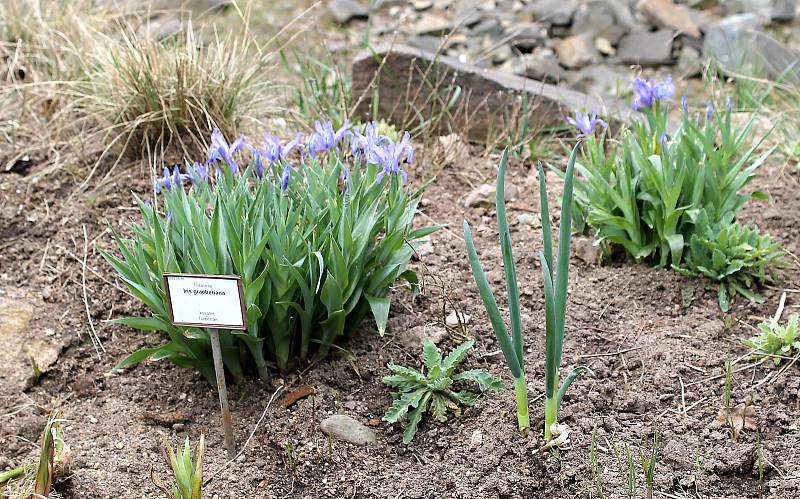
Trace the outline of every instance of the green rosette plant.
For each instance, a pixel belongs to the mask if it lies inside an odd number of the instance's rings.
[[[401,164],[413,161],[413,152],[407,132],[398,143],[378,133],[374,122],[359,130],[346,125],[335,131],[331,123],[315,123],[315,131],[302,143],[299,136],[285,145],[269,134],[261,150],[247,145],[242,137],[229,145],[216,130],[212,138],[208,161],[166,171],[154,186],[163,203],[163,213],[153,204],[139,202],[143,222],[132,226],[133,237],[114,236],[121,256],[102,254],[134,295],[150,309],[151,316],[118,319],[113,322],[148,331],[165,331],[168,343],[136,352],[118,364],[118,368],[147,359],[167,359],[180,366],[196,368],[214,385],[214,375],[208,334],[201,328],[171,326],[162,275],[171,272],[241,276],[248,326],[246,331],[220,331],[224,366],[237,381],[248,367],[254,368],[262,379],[268,378],[268,363],[273,362],[284,371],[293,359],[307,360],[311,354],[324,356],[332,346],[371,313],[381,334],[385,331],[390,306],[389,291],[394,282],[401,277],[414,284],[418,280],[413,272],[406,270],[416,243],[438,227],[412,228],[412,223],[423,190],[409,191]],[[250,156],[248,164],[239,165],[242,156]],[[300,148],[299,160],[291,153]]]

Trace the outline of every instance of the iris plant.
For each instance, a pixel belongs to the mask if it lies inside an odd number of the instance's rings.
[[[172,326],[162,280],[164,272],[240,275],[242,281],[248,327],[247,331],[219,331],[224,364],[236,382],[250,366],[263,378],[269,377],[267,365],[272,361],[283,371],[294,361],[307,362],[310,355],[324,356],[336,342],[359,325],[368,313],[374,317],[379,334],[384,333],[388,320],[391,288],[399,277],[416,283],[416,276],[405,269],[419,240],[433,232],[437,227],[414,228],[412,223],[423,190],[409,191],[404,185],[406,175],[399,164],[412,161],[413,153],[408,133],[397,143],[369,127],[350,132],[349,124],[335,132],[330,122],[318,123],[307,143],[309,154],[290,160],[290,153],[301,145],[299,136],[285,144],[269,134],[262,149],[253,148],[240,139],[230,144],[215,130],[207,162],[189,162],[183,175],[178,168],[166,169],[155,185],[164,203],[140,203],[143,224],[132,227],[132,239],[115,235],[120,255],[103,254],[133,294],[149,307],[151,316],[122,318],[116,322],[145,330],[165,332],[169,339],[165,344],[135,352],[121,362],[118,367],[148,359],[167,359],[180,366],[199,369],[213,385],[215,379],[207,331],[197,328]],[[155,208],[160,204],[169,221]],[[252,154],[248,164],[243,162],[248,151]],[[191,178],[192,186],[182,187]]]
[[[605,121],[597,117],[597,113],[585,113],[577,111],[574,118],[572,117],[567,117],[566,120],[569,124],[578,129],[580,132],[577,136],[579,139],[588,137],[593,134],[594,131],[598,126],[604,129],[608,126]]]
[[[553,260],[552,233],[549,218],[546,183],[543,168],[539,166],[541,211],[544,249],[540,256],[544,280],[545,314],[545,440],[551,440],[553,427],[557,422],[559,405],[567,389],[584,368],[578,368],[572,371],[559,386],[559,369],[561,362],[564,335],[570,247],[573,173],[578,145],[571,153],[566,170],[558,244],[558,261]],[[530,427],[520,306],[520,295],[505,204],[504,183],[508,154],[507,148],[503,154],[499,167],[496,190],[496,209],[505,276],[511,333],[509,334],[488,281],[478,257],[469,225],[464,221],[464,235],[473,276],[514,381],[516,399],[518,426],[523,431]]]

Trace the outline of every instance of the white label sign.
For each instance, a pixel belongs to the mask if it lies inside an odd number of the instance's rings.
[[[173,324],[177,325],[229,329],[247,329],[247,324],[241,282],[239,276],[222,276],[183,274],[164,274],[167,295]]]

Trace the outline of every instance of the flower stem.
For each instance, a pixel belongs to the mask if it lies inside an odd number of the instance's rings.
[[[545,440],[548,441],[552,440],[551,426],[557,422],[558,408],[557,398],[555,397],[547,398],[545,400],[545,425],[544,432]]]
[[[528,409],[528,400],[527,387],[524,375],[519,378],[514,379],[514,387],[516,399],[517,413],[519,430],[524,431],[530,428],[529,414]]]

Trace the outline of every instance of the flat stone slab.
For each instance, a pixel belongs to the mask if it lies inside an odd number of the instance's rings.
[[[20,290],[4,289],[0,291],[0,342],[3,346],[0,350],[0,377],[3,381],[0,385],[0,395],[14,396],[33,385],[36,380],[34,362],[39,371],[45,372],[54,365],[63,347],[62,338],[57,338],[54,332],[32,327],[32,322],[36,313],[36,306]]]
[[[629,109],[617,102],[607,104],[597,97],[534,80],[468,64],[453,58],[434,54],[404,45],[382,45],[370,51],[363,52],[356,57],[352,66],[353,94],[357,102],[355,114],[365,120],[373,116],[373,98],[377,101],[377,115],[407,129],[412,129],[423,121],[427,121],[443,135],[455,132],[475,142],[484,142],[517,129],[522,121],[523,111],[526,107],[523,96],[527,96],[527,106],[530,129],[564,123],[564,117],[578,110],[595,112],[614,123],[626,121],[630,113]]]

